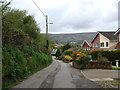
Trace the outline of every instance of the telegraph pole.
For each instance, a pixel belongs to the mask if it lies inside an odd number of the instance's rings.
[[[33,2],[39,10],[43,15],[45,17],[46,21],[46,48],[49,53],[49,46],[48,33],[48,24],[54,24],[52,23],[48,23],[48,16],[43,13],[43,12],[39,7],[34,0],[32,0]]]
[[[49,51],[49,47],[48,34],[48,16],[46,14],[46,47],[47,51]]]

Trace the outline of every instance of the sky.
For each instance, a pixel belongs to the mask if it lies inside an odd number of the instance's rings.
[[[46,16],[47,14],[49,18],[49,22],[51,22],[54,24],[49,24],[49,33],[76,33],[87,32],[106,31],[116,31],[118,27],[118,4],[119,0],[34,0]],[[28,14],[33,15],[38,24],[40,28],[42,33],[46,32],[45,31],[45,18],[43,15],[31,0],[12,0],[12,2],[10,6],[13,8],[16,8],[22,10],[27,10]],[[10,0],[6,0],[8,1]]]

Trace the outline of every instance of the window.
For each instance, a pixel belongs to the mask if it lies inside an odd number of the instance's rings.
[[[101,47],[104,47],[104,43],[105,42],[101,43]]]
[[[106,42],[106,47],[108,47],[108,42]]]
[[[97,42],[96,47],[99,47],[99,43],[98,44]]]

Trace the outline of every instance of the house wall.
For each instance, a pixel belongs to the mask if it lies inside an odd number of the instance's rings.
[[[89,45],[85,42],[83,46],[82,45],[83,50],[90,50],[91,49]]]
[[[120,32],[119,34],[119,43],[120,41]]]
[[[118,41],[110,41],[109,43],[109,47],[110,47],[118,43]]]
[[[85,48],[90,46],[85,42],[83,46],[81,47]]]
[[[104,47],[99,46],[101,47],[99,48],[103,48],[101,49],[105,48],[109,48],[110,47],[110,43],[108,38],[107,38],[101,34],[100,35],[100,43],[104,43]],[[108,46],[106,46],[106,42],[108,42]]]
[[[92,43],[92,50],[99,50],[100,48],[101,47],[96,47],[96,44],[100,44],[100,35],[98,34]]]

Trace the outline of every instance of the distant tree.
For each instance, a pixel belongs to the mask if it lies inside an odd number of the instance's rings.
[[[68,43],[62,47],[62,52],[64,52],[64,51],[69,49],[70,48],[72,47],[68,44],[70,43]]]
[[[59,49],[58,49],[55,56],[57,57],[61,56],[61,53]]]

